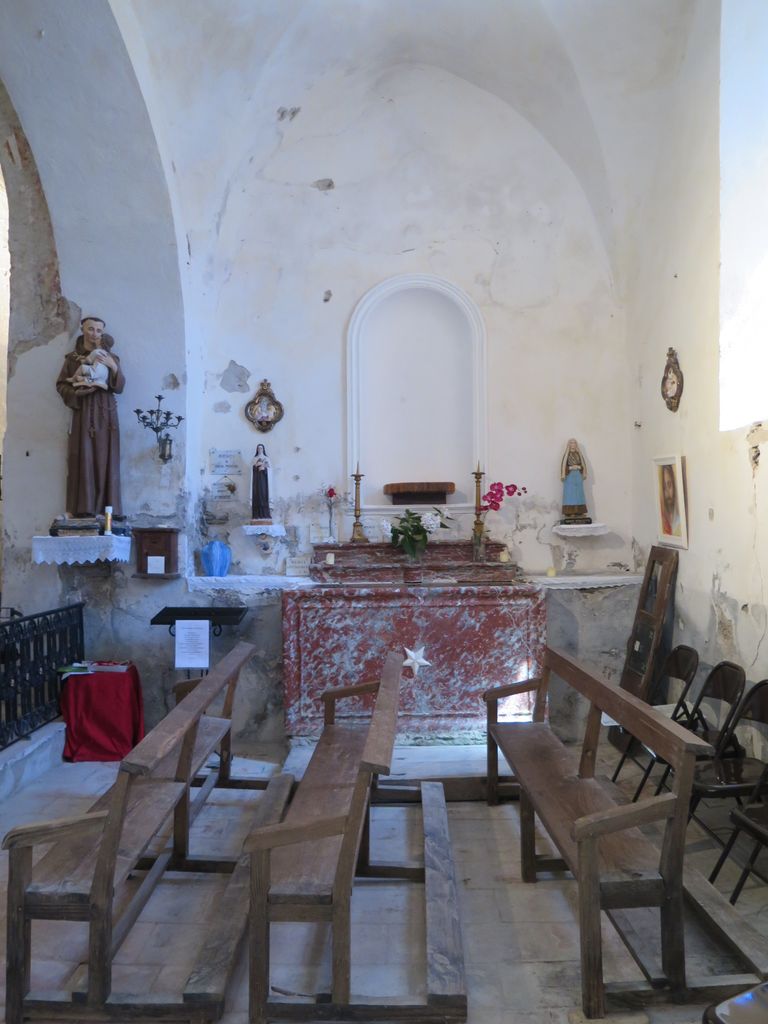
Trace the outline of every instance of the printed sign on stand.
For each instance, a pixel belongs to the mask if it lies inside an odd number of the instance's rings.
[[[181,620],[175,622],[175,668],[180,669],[208,669],[210,657],[210,626],[208,620]]]

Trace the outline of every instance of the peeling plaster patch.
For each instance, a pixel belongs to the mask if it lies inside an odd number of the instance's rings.
[[[768,441],[768,428],[765,427],[762,422],[758,421],[753,424],[746,434],[746,439],[749,449],[749,456],[753,474],[759,465],[760,453],[760,444]]]
[[[244,392],[248,391],[248,381],[252,372],[230,359],[229,365],[221,376],[220,385],[223,389],[232,392]]]
[[[161,388],[161,390],[177,390],[180,386],[179,380],[173,372],[164,377]]]
[[[332,291],[329,289],[324,292],[323,301],[325,303],[329,302],[332,296]]]
[[[736,634],[736,620],[738,612],[738,603],[733,599],[722,593],[720,587],[720,578],[718,573],[714,573],[712,580],[712,591],[711,598],[715,621],[715,632],[718,648],[725,658],[738,662],[739,656]]]
[[[633,536],[631,543],[633,562],[635,571],[642,571],[644,568],[646,560],[644,552],[642,547]]]
[[[287,119],[291,121],[296,117],[301,110],[301,106],[287,108],[280,106],[277,111],[277,117],[278,121],[283,121]]]
[[[80,328],[81,310],[77,305],[60,296],[57,301],[55,310],[39,335],[32,338],[21,339],[15,342],[9,341],[8,358],[8,381],[14,376],[17,361],[20,356],[36,347],[48,345],[65,333],[72,337],[73,345]]]
[[[332,178],[323,178],[317,180],[312,183],[312,187],[316,188],[320,191],[325,192],[335,189],[335,184]]]
[[[213,409],[214,413],[227,413],[231,411],[231,406],[229,402],[225,401],[219,401],[214,404]]]

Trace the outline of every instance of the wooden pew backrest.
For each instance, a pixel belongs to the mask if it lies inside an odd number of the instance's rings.
[[[195,687],[122,761],[120,769],[134,775],[149,775],[167,755],[177,748],[182,738],[188,731],[193,723],[199,720],[213,700],[237,677],[242,665],[256,650],[256,646],[240,641]]]

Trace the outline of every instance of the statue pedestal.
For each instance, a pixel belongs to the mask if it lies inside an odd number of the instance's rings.
[[[36,564],[81,564],[99,561],[117,561],[126,562],[130,561],[131,545],[131,538],[127,536],[103,535],[99,536],[71,537],[36,536],[32,537],[32,561]]]
[[[286,532],[285,527],[281,524],[270,523],[261,524],[255,523],[244,524],[239,528],[248,536],[259,536],[264,535],[272,537],[282,537],[286,536]]]

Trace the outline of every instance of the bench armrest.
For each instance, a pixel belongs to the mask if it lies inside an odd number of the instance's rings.
[[[244,851],[250,853],[343,834],[347,821],[346,814],[328,818],[318,818],[296,825],[286,822],[256,829],[250,833],[243,846]]]
[[[654,797],[626,805],[618,806],[581,817],[574,822],[571,831],[572,837],[577,841],[592,838],[674,816],[678,798],[673,792],[662,796]]]
[[[324,708],[324,724],[335,724],[335,705],[337,701],[346,698],[359,696],[371,693],[378,693],[380,682],[376,680],[351,686],[331,688],[324,691],[321,695]]]
[[[482,695],[482,699],[487,703],[495,702],[506,696],[538,690],[541,680],[536,678],[517,683],[503,685],[487,689]]]
[[[102,831],[108,815],[108,811],[99,811],[80,816],[56,819],[45,822],[18,826],[7,833],[2,845],[5,850],[45,844]]]

